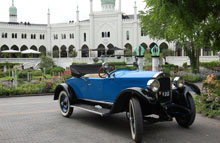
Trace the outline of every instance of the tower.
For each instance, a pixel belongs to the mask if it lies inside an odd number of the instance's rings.
[[[9,9],[9,22],[12,23],[17,23],[17,9],[14,5],[14,0],[12,0],[12,5]]]
[[[115,0],[101,0],[102,11],[114,11],[115,9]]]

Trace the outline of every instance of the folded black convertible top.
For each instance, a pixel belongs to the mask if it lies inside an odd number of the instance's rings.
[[[98,71],[102,65],[100,64],[89,64],[87,65],[71,65],[70,67],[72,76],[79,78],[87,74],[91,74],[98,73]]]

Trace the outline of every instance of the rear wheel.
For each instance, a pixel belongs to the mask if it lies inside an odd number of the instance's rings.
[[[68,96],[66,92],[67,91],[61,91],[59,95],[59,106],[60,104],[61,113],[63,116],[68,118],[72,115],[73,111],[73,107],[70,107],[70,101]]]
[[[135,142],[141,142],[143,133],[143,117],[141,108],[139,100],[136,98],[132,97],[129,102],[129,116],[130,126],[132,138]]]
[[[188,102],[187,106],[189,106],[186,108],[189,108],[191,112],[188,114],[183,116],[179,116],[175,117],[178,124],[183,127],[186,128],[192,125],[195,119],[196,113],[196,109],[194,101],[192,96],[191,95],[190,93],[187,97]]]

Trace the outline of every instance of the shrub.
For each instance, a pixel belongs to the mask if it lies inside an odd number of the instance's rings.
[[[6,77],[8,74],[5,72],[0,71],[0,78]]]
[[[200,82],[203,80],[200,76],[196,75],[193,75],[188,74],[180,76],[185,80],[185,81],[193,83]]]
[[[183,66],[186,70],[188,67],[187,62],[185,62],[184,64],[183,62]]]
[[[42,56],[44,57],[41,57],[41,61],[39,65],[39,66],[41,69],[46,68],[47,69],[48,68],[56,66],[55,65],[55,64],[52,58],[46,56]]]
[[[47,68],[46,70],[46,74],[52,74],[50,75],[55,74],[62,73],[66,70],[64,68],[60,67],[50,67],[52,68]]]
[[[220,66],[220,63],[218,61],[214,61],[212,62],[202,62],[201,61],[200,66],[204,67],[208,69],[217,69],[215,68]]]
[[[63,76],[64,80],[66,80],[72,77],[72,75],[65,75]]]
[[[215,80],[214,75],[208,75],[206,80],[203,83],[203,89],[202,94],[197,96],[196,99],[197,111],[201,113],[202,113],[202,115],[209,117],[219,116],[220,118],[220,86],[219,81]]]
[[[31,70],[31,75],[34,76],[42,76],[42,74],[43,74],[41,70],[33,70],[32,72]]]
[[[28,71],[20,71],[18,74],[18,78],[24,79],[28,79],[27,78]]]

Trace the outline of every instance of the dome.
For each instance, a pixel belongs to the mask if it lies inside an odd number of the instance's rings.
[[[101,0],[101,4],[103,5],[106,4],[110,4],[115,5],[115,0]]]
[[[9,9],[9,15],[17,15],[17,8],[15,6],[11,6]]]

